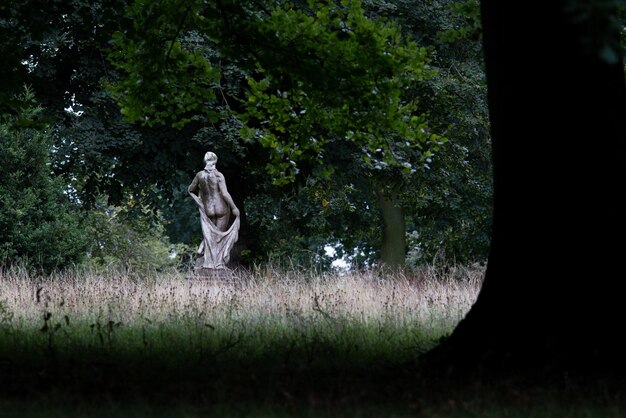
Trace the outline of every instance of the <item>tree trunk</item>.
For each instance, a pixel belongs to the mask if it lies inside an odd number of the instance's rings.
[[[397,191],[393,189],[388,189],[380,187],[377,192],[380,207],[381,211],[383,228],[381,244],[381,263],[385,266],[394,269],[404,266],[406,253],[406,229],[403,209]]]
[[[618,287],[623,279],[622,260],[626,233],[623,204],[619,204],[625,188],[623,143],[625,139],[626,92],[618,36],[619,25],[608,25],[607,9],[580,9],[587,16],[573,14],[576,1],[547,2],[548,6],[540,8],[528,3],[482,0],[482,14],[494,161],[494,214],[491,250],[483,288],[470,312],[446,341],[427,356],[427,361],[458,370],[477,369],[507,372],[514,370],[539,373],[548,367],[552,370],[584,372],[611,372],[623,364],[624,346],[619,334],[625,316]]]

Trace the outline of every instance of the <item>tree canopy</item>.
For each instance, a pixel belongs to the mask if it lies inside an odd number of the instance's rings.
[[[261,176],[269,175],[273,184],[284,185],[301,178],[319,177],[314,183],[338,184],[338,194],[344,186],[363,192],[368,188],[395,196],[400,183],[410,182],[419,168],[430,167],[444,140],[429,127],[431,106],[421,105],[417,98],[434,93],[423,86],[438,73],[430,64],[425,47],[420,47],[391,19],[371,19],[358,1],[324,3],[247,5],[225,2],[211,6],[191,3],[185,8],[163,2],[156,6],[137,2],[129,9],[133,27],[116,34],[116,51],[111,55],[123,77],[111,87],[128,119],[147,125],[168,123],[179,126],[201,120],[218,122],[232,116],[239,127],[245,147],[253,149],[260,145],[267,161],[265,173],[254,171]],[[368,181],[330,182],[329,177],[338,165],[351,179],[364,178]],[[241,69],[235,76],[246,83],[237,90],[224,88],[231,80],[233,62]],[[201,99],[183,90],[195,90],[200,79],[207,91]],[[178,95],[163,94],[173,85],[182,92]],[[338,201],[326,193],[317,203]],[[443,132],[452,121],[448,119],[439,126]],[[323,203],[314,213],[328,213]],[[160,108],[179,109],[174,112],[161,113]],[[368,206],[375,207],[378,199],[374,196]],[[195,78],[194,84],[184,81],[190,76]],[[428,97],[430,103],[438,101]]]
[[[219,93],[220,68],[211,62],[211,57],[232,56],[239,62],[244,62],[248,87],[244,97],[238,97],[233,114],[241,121],[243,141],[256,141],[269,151],[267,169],[274,183],[283,184],[294,180],[300,161],[318,163],[329,173],[333,162],[324,160],[327,148],[338,146],[344,141],[354,143],[352,152],[359,151],[365,163],[374,168],[395,164],[412,171],[413,163],[428,160],[444,139],[429,131],[425,115],[417,112],[416,96],[407,94],[416,83],[434,74],[427,66],[426,50],[409,41],[392,22],[378,22],[367,18],[359,2],[346,0],[339,3],[310,1],[304,8],[288,3],[255,8],[224,4],[208,6],[199,2],[183,5],[176,1],[147,5],[139,0],[128,9],[133,28],[115,34],[115,49],[110,56],[123,76],[110,86],[128,120],[150,125],[170,122],[176,127],[204,117],[215,121],[218,114],[214,104]]]
[[[4,64],[6,91],[19,91],[24,83],[31,85],[54,132],[53,170],[70,185],[66,191],[86,209],[118,204],[123,213],[151,207],[153,220],[164,223],[171,241],[193,244],[200,232],[185,190],[205,151],[212,148],[220,157],[220,169],[225,173],[233,196],[243,210],[241,245],[245,261],[260,261],[271,255],[324,254],[324,246],[338,244],[339,254],[361,254],[354,259],[370,262],[379,257],[382,243],[381,224],[395,219],[406,229],[411,263],[430,261],[436,253],[461,261],[485,259],[489,231],[490,195],[489,141],[479,40],[471,12],[462,14],[446,0],[432,0],[415,7],[406,1],[370,2],[251,2],[222,1],[208,4],[170,0],[158,2],[41,2],[42,19],[30,19],[26,5],[18,1],[1,7],[7,35],[3,50],[17,44]],[[379,208],[386,199],[403,212],[395,212],[386,220]],[[402,231],[399,251],[403,256],[407,245]]]

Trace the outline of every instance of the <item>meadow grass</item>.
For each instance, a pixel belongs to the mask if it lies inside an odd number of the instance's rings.
[[[437,385],[415,374],[419,355],[429,350],[459,322],[474,302],[481,284],[482,270],[456,267],[443,276],[435,268],[389,274],[379,271],[354,272],[343,275],[279,270],[269,267],[237,272],[226,281],[189,280],[179,273],[141,276],[72,272],[37,278],[20,269],[9,269],[0,274],[0,416],[415,416],[489,416],[549,416],[556,407],[562,416],[619,416],[605,404],[571,404],[571,414],[547,394],[514,394],[506,399],[471,395],[483,391],[478,386],[463,395],[432,389]],[[504,415],[501,404],[517,407]],[[538,404],[525,401],[529,397],[542,400]]]

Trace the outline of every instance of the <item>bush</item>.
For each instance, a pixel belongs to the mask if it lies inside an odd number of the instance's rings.
[[[84,253],[86,246],[85,234],[81,230],[80,214],[64,192],[65,186],[62,181],[51,174],[50,154],[52,147],[51,134],[39,118],[42,109],[36,105],[33,94],[27,87],[16,102],[16,109],[14,115],[0,114],[0,264],[24,263],[30,267],[40,269],[48,272],[58,268],[63,268],[80,260]]]
[[[185,250],[184,246],[176,246],[171,244],[165,233],[165,228],[162,222],[146,210],[132,207],[132,204],[124,206],[111,206],[104,203],[103,199],[99,197],[95,209],[89,212],[86,219],[86,230],[91,239],[85,266],[91,268],[117,271],[124,274],[131,272],[138,273],[146,273],[156,271],[163,271],[179,267],[180,261],[175,254]]]

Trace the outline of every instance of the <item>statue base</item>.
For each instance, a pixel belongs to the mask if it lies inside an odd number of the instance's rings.
[[[202,257],[196,259],[196,264],[193,270],[193,275],[186,278],[190,279],[194,279],[217,280],[227,280],[233,278],[233,273],[231,269],[227,268],[218,268],[220,269],[212,268],[202,267]]]
[[[192,275],[187,277],[187,279],[206,280],[215,280],[224,281],[229,280],[233,278],[233,274],[231,270],[226,268],[221,269],[201,268],[195,268]]]

